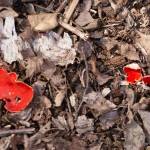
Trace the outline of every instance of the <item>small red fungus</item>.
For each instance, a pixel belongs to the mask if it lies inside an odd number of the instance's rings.
[[[150,85],[150,76],[144,76],[142,79],[144,83],[144,84],[149,85]]]
[[[9,73],[4,69],[2,68],[0,68],[0,99],[4,100],[6,103],[4,107],[9,111],[14,112],[18,112],[25,109],[27,106],[31,101],[33,97],[33,89],[28,85],[23,82],[19,81],[17,81],[17,76],[15,72]]]
[[[126,81],[132,84],[134,84],[142,79],[141,69],[139,65],[135,63],[131,63],[133,64],[126,65],[123,69],[126,74],[127,74]]]
[[[150,76],[149,75],[147,76],[143,76],[142,78],[142,73],[141,72],[142,70],[138,64],[134,63],[131,64],[127,65],[123,68],[123,69],[126,74],[127,74],[126,81],[132,84],[137,84],[139,82],[141,84],[150,85]],[[144,81],[142,82],[139,81]]]

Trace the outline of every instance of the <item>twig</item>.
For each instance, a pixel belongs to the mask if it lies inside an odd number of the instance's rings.
[[[78,118],[79,113],[84,101],[84,98],[87,92],[89,85],[89,72],[88,63],[84,52],[83,48],[81,48],[83,55],[85,65],[86,69],[86,86],[83,93],[82,99],[76,112],[75,119],[76,121]]]
[[[79,1],[80,0],[73,0],[68,9],[64,14],[64,18],[63,22],[67,23],[70,19]],[[61,27],[60,27],[57,33],[57,34],[61,35],[64,29]]]
[[[67,0],[64,0],[61,4],[56,10],[56,11],[54,12],[59,13],[63,10],[67,3]]]
[[[114,26],[117,26],[121,24],[122,23],[115,23],[111,24],[105,25],[102,27],[106,28]]]
[[[35,128],[28,128],[24,129],[14,129],[4,130],[0,130],[0,137],[3,137],[8,136],[12,134],[30,134],[34,132],[35,130]]]
[[[86,40],[89,38],[89,34],[88,33],[84,33],[79,30],[76,28],[62,21],[61,17],[59,20],[60,21],[58,21],[61,26],[66,29],[79,36],[81,39]]]

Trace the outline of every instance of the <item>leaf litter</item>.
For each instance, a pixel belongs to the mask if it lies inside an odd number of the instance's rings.
[[[5,69],[9,72],[16,72],[18,75],[18,80],[26,83],[34,88],[34,96],[31,102],[26,109],[15,113],[9,112],[4,108],[5,102],[1,100],[0,107],[1,105],[0,114],[1,118],[0,123],[0,149],[65,149],[69,149],[73,150],[82,149],[96,150],[117,149],[121,150],[126,149],[149,149],[150,141],[149,117],[150,113],[149,107],[150,103],[149,99],[150,95],[149,87],[150,61],[149,57],[150,55],[149,43],[150,39],[149,22],[150,15],[149,14],[150,4],[148,0],[142,1],[136,1],[122,0],[118,1],[110,0],[88,0],[84,1],[74,0],[70,1],[66,0],[50,1],[45,0],[41,1],[24,0],[20,1],[6,1],[2,0],[0,3],[0,67]],[[139,65],[139,70],[135,67]]]

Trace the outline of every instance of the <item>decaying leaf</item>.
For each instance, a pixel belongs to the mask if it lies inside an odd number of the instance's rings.
[[[103,130],[106,130],[113,126],[119,118],[119,115],[117,110],[113,110],[105,113],[101,116],[100,116],[99,120],[100,118],[100,123],[102,127]]]
[[[27,79],[29,77],[31,77],[35,74],[39,73],[41,71],[41,67],[43,63],[43,59],[39,57],[32,57],[28,59],[27,58],[25,62],[26,68],[25,66],[26,70],[26,75]]]
[[[50,130],[51,122],[49,122],[51,121],[47,122],[44,126],[40,127],[39,131],[28,139],[28,143],[27,148],[28,149],[34,148],[32,147],[34,146],[39,143],[40,143],[45,134],[46,133]]]
[[[69,131],[69,128],[66,120],[64,116],[58,116],[58,120],[63,127]]]
[[[76,20],[75,21],[78,25],[83,26],[94,21],[94,20],[89,12],[84,12],[80,13],[80,14]]]
[[[121,52],[121,56],[122,55],[130,60],[136,60],[140,61],[139,54],[138,53],[133,46],[126,43],[121,43],[121,49],[120,47]]]
[[[36,31],[44,31],[42,32],[48,31],[54,28],[58,25],[57,19],[58,13],[43,13],[39,14],[33,15],[28,15],[28,19],[30,23],[32,28]]]
[[[41,71],[42,75],[46,77],[47,79],[51,78],[51,77],[56,70],[56,66],[55,65],[52,61],[45,59],[43,61],[43,65],[41,67]]]
[[[37,96],[38,94],[38,96],[42,96],[46,86],[46,82],[40,81],[36,81],[38,82],[35,82],[32,86],[34,90],[35,95]]]
[[[93,92],[91,93],[90,93],[86,95],[85,94],[84,100],[87,104],[87,108],[88,106],[92,111],[95,117],[96,115],[96,117],[102,115],[107,112],[115,108],[117,106],[111,102],[110,101],[105,99],[102,95],[101,93],[97,92]]]
[[[146,134],[148,141],[149,144],[150,142],[150,112],[146,111],[139,110],[138,113],[139,113],[141,118],[143,122],[144,127],[146,130],[147,134]]]
[[[92,150],[100,150],[102,145],[102,144],[103,143],[99,144],[89,149]]]
[[[55,101],[55,106],[57,107],[61,106],[62,103],[64,98],[65,98],[66,91],[66,87],[64,86],[58,93],[55,98],[54,103]]]
[[[125,139],[124,146],[126,149],[127,150],[137,150],[142,149],[144,148],[145,140],[145,136],[143,131],[141,127],[133,120],[126,126],[126,127],[124,131],[124,135]]]
[[[150,103],[150,98],[142,97],[139,102],[134,104],[131,108],[136,112],[139,110],[143,110],[143,111],[147,109],[149,107]]]
[[[97,28],[98,28],[99,24],[100,24],[100,20],[99,19],[95,19],[95,20],[87,25],[86,25],[82,28],[85,30],[93,30]]]
[[[17,17],[18,15],[12,8],[8,7],[0,7],[0,17],[4,18],[12,16],[13,17]]]
[[[92,0],[86,0],[84,1],[83,2],[83,3],[81,7],[81,12],[88,12],[90,9],[92,5]]]
[[[4,35],[5,38],[1,39],[0,45],[1,51],[2,55],[3,53],[4,61],[5,61],[11,64],[12,62],[17,60],[18,59],[22,59],[22,56],[20,52],[19,51],[22,47],[23,42],[22,41],[17,35],[16,30],[15,32],[15,27],[14,18],[12,17],[6,17],[4,25],[3,26],[3,21],[4,20],[0,19],[0,33]],[[11,50],[10,48],[11,46]]]
[[[102,85],[106,83],[114,77],[106,75],[105,75],[101,73],[97,70],[95,74],[96,76],[97,81],[99,85]]]
[[[149,44],[150,39],[150,35],[148,35],[144,34],[139,31],[136,31],[140,37],[139,39],[139,37],[135,39],[136,42],[138,47],[142,49],[141,50],[143,54],[143,55],[147,56],[148,55],[149,57],[150,53],[150,48],[148,42]]]
[[[15,123],[20,122],[22,125],[23,121],[25,123],[26,121],[26,124],[29,128],[30,124],[29,122],[28,122],[32,115],[31,116],[32,108],[28,108],[30,109],[26,109],[20,112],[15,113],[11,113],[8,115],[8,119],[12,122],[17,122]]]
[[[55,33],[53,32],[49,32],[47,35],[43,36],[40,38],[36,39],[33,43],[34,51],[40,55],[45,59],[49,59],[55,63],[55,65],[59,65],[63,66],[67,65],[71,63],[71,65],[74,61],[76,54],[75,49],[72,48],[72,40],[68,34],[66,33],[64,33],[64,37],[62,38]]]
[[[13,133],[13,135],[6,137],[1,138],[0,143],[1,146],[0,147],[2,149],[8,149],[11,143],[12,138],[13,140],[14,135]]]
[[[111,92],[110,88],[104,88],[102,91],[102,95],[105,97],[106,96]]]
[[[58,128],[60,130],[65,130],[65,128],[57,118],[52,117],[52,119],[54,126]]]
[[[69,99],[70,99],[70,103],[72,107],[78,106],[77,105],[77,94],[72,94]]]
[[[76,129],[79,134],[85,133],[85,132],[89,131],[93,131],[94,129],[94,124],[93,119],[89,119],[84,115],[80,116],[79,116],[76,123],[75,124]]]

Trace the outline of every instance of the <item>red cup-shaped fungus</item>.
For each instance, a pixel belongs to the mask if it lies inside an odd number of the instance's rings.
[[[28,85],[23,82],[19,81],[17,81],[17,77],[16,73],[12,72],[13,73],[7,73],[6,69],[0,68],[0,99],[4,100],[6,103],[4,107],[9,111],[12,112],[18,112],[25,109],[27,106],[31,101],[33,97],[33,89]]]
[[[145,85],[150,85],[150,76],[144,76],[142,79]]]
[[[141,71],[142,71],[139,65],[135,63],[131,63],[133,64],[126,65],[123,69],[126,74],[127,74],[126,81],[132,84],[134,84],[142,79],[142,76]]]

